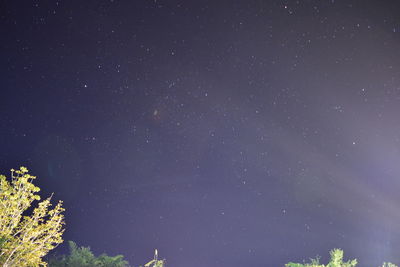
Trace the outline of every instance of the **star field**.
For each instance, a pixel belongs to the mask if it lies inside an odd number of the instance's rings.
[[[400,5],[398,1],[334,0],[274,1],[168,1],[164,0],[112,1],[3,1],[0,5],[1,50],[0,109],[0,172],[7,175],[9,169],[24,165],[36,176],[44,196],[54,192],[55,198],[65,200],[67,230],[63,238],[90,247],[95,253],[122,254],[135,266],[147,262],[156,247],[169,266],[179,267],[260,266],[281,266],[290,261],[301,261],[320,254],[326,260],[330,249],[343,248],[347,258],[357,258],[360,266],[377,266],[386,260],[400,265],[400,213],[399,209],[400,165]]]

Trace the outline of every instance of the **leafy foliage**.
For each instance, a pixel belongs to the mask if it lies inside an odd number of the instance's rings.
[[[165,266],[165,262],[164,258],[163,260],[158,260],[158,252],[156,248],[155,252],[153,260],[152,260],[143,266],[148,267],[163,267]]]
[[[311,263],[301,264],[297,263],[293,263],[291,262],[285,265],[287,267],[352,267],[356,266],[357,262],[355,259],[350,261],[344,262],[343,261],[343,251],[339,249],[335,249],[329,252],[331,257],[330,262],[326,265],[324,265],[319,263],[319,258],[315,259],[311,259]]]
[[[55,258],[54,257],[49,260],[49,267],[128,267],[129,263],[123,259],[123,255],[119,255],[112,257],[105,255],[107,254],[102,254],[98,257],[94,256],[89,247],[78,247],[73,241],[69,241],[70,254],[66,256]]]
[[[382,266],[383,267],[398,267],[396,265],[389,262],[387,263],[388,262],[384,262]]]
[[[49,209],[51,197],[39,203],[30,216],[23,216],[23,213],[27,211],[31,206],[33,201],[40,200],[40,196],[35,194],[41,190],[31,182],[37,177],[28,174],[28,168],[22,167],[18,170],[11,169],[11,182],[4,176],[0,174],[0,265],[4,267],[19,266],[19,267],[30,266],[46,266],[46,264],[42,259],[49,251],[53,249],[59,244],[63,242],[62,238],[64,221],[62,202],[60,201],[53,209]]]
[[[355,259],[350,261],[350,260],[346,262],[343,262],[343,250],[337,249],[333,249],[330,253],[331,258],[329,264],[325,265],[319,263],[319,258],[315,259],[311,259],[311,263],[308,263],[302,264],[290,262],[285,265],[285,267],[353,267],[357,265],[357,260]],[[381,266],[384,267],[397,267],[397,266],[391,263],[385,263]]]

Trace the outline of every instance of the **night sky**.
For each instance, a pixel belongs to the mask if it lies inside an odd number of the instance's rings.
[[[23,165],[29,168],[45,196],[55,193],[54,200],[61,199],[65,202],[66,230],[63,238],[90,247],[94,253],[122,254],[135,266],[151,260],[155,247],[171,267],[274,267],[320,255],[325,263],[330,249],[343,248],[346,259],[357,258],[360,266],[377,266],[385,260],[400,264],[400,53],[400,2],[359,0],[237,1],[201,0],[197,1],[153,0],[7,1],[0,1],[0,167],[1,173],[9,175],[9,169]],[[66,243],[56,250],[66,252]]]

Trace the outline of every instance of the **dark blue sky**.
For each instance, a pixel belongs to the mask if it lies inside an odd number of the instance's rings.
[[[1,50],[0,55],[0,161],[1,173],[8,174],[8,169],[26,165],[35,176],[45,196],[54,191],[56,199],[65,200],[67,229],[63,238],[91,248],[95,253],[124,254],[133,266],[146,262],[156,247],[172,267],[206,267],[280,266],[289,261],[301,261],[320,254],[326,261],[329,249],[342,248],[348,258],[357,258],[361,266],[377,266],[385,260],[400,264],[400,194],[400,15],[400,1],[335,0],[273,1],[169,1],[165,0],[110,1],[0,1]]]

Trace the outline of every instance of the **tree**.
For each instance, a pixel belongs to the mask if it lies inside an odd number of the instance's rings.
[[[315,259],[311,259],[311,263],[308,263],[302,264],[290,262],[285,265],[285,267],[353,267],[357,265],[357,260],[355,259],[350,261],[344,262],[343,261],[343,250],[337,249],[333,249],[335,250],[330,251],[331,260],[330,261],[327,265],[320,264],[319,262],[319,258],[318,257]],[[391,263],[387,263],[385,261],[381,267],[397,267],[397,266]]]
[[[123,259],[125,257],[122,255],[113,256],[109,256],[103,253],[98,258],[98,266],[101,267],[125,267],[129,266],[129,263]]]
[[[333,249],[330,253],[331,258],[330,262],[326,265],[320,264],[319,262],[319,258],[315,259],[311,259],[311,263],[303,264],[296,263],[290,262],[284,266],[287,267],[352,267],[356,266],[357,262],[357,260],[355,259],[350,261],[344,262],[343,261],[343,250],[337,249]]]
[[[128,267],[129,263],[122,258],[124,258],[121,254],[113,257],[107,256],[106,254],[102,254],[98,257],[94,256],[89,247],[78,247],[74,241],[68,241],[70,251],[69,255],[56,258],[54,257],[49,260],[49,267]]]
[[[346,262],[343,262],[343,250],[337,249],[335,249],[331,251],[330,250],[331,260],[328,265],[328,267],[353,267],[357,265],[357,260],[355,259],[350,261],[350,260]]]
[[[63,256],[60,258],[54,258],[50,259],[49,263],[49,267],[65,267],[69,266],[74,267],[90,267],[95,266],[96,260],[96,259],[92,252],[91,252],[89,247],[78,247],[75,242],[71,241],[68,242],[69,246],[70,254],[67,256]]]
[[[5,267],[45,266],[47,265],[42,259],[47,253],[58,245],[63,242],[62,238],[64,221],[62,202],[61,200],[53,209],[49,209],[51,206],[51,196],[43,201],[39,202],[38,206],[31,212],[30,216],[23,216],[32,205],[35,200],[40,201],[40,196],[36,193],[40,191],[40,188],[35,186],[32,182],[36,177],[28,174],[28,168],[22,167],[18,170],[11,169],[11,182],[4,175],[0,175],[0,266]]]

